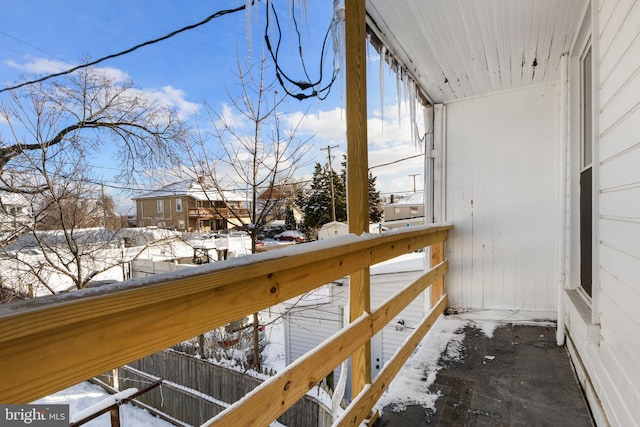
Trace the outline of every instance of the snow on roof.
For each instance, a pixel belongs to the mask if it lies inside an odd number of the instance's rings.
[[[423,270],[425,263],[424,259],[425,253],[423,252],[412,252],[371,266],[370,271],[370,275],[377,275],[397,273],[416,271]]]
[[[3,205],[8,206],[29,206],[29,202],[25,196],[21,194],[8,192],[0,191],[0,200]]]
[[[156,190],[153,190],[134,198],[134,200],[145,199],[155,199],[165,197],[187,196],[199,201],[208,201],[206,200],[219,201],[223,200],[230,201],[246,201],[248,197],[244,194],[228,191],[219,192],[209,185],[200,183],[192,180],[185,180],[168,184]]]
[[[399,196],[394,203],[390,203],[387,205],[420,205],[424,203],[423,192],[418,192],[416,193],[412,193],[408,195],[404,196]]]

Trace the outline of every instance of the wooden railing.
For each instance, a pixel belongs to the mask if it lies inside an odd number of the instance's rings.
[[[442,259],[442,250],[450,225],[419,226],[383,235],[349,235],[244,257],[165,275],[132,280],[112,285],[7,305],[0,307],[0,360],[3,370],[0,380],[0,403],[24,403],[32,401],[240,318],[292,298],[355,272],[366,270],[370,265],[432,245],[432,269],[372,313],[365,313],[328,341],[298,360],[211,421],[217,425],[268,425],[350,355],[368,341],[424,290],[436,282],[438,288],[432,290],[433,309],[394,357],[362,392],[356,396],[340,420],[339,425],[357,425],[363,420],[424,335],[447,305],[441,279],[447,270],[447,262]]]

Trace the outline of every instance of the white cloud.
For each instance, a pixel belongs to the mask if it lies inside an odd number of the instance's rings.
[[[11,60],[4,61],[5,65],[18,70],[28,73],[42,75],[59,73],[71,69],[79,64],[72,64],[62,61],[43,58],[36,58],[28,56],[25,58],[27,62],[21,63]],[[102,67],[98,69],[104,73],[115,81],[120,82],[130,80],[130,76],[125,72],[119,69],[110,67]]]
[[[153,88],[141,89],[140,91],[146,98],[176,109],[180,118],[185,119],[193,115],[201,108],[201,104],[191,102],[186,100],[186,95],[184,91],[168,85],[158,89]]]
[[[372,112],[368,120],[368,163],[373,175],[377,177],[378,189],[384,193],[396,193],[411,192],[413,188],[413,177],[408,175],[417,173],[423,174],[423,165],[422,148],[415,146],[411,139],[410,116],[402,104],[400,120],[398,114],[398,105],[386,105],[383,117],[379,110]],[[346,153],[346,116],[343,108],[336,108],[331,110],[320,111],[304,116],[302,112],[291,113],[282,117],[289,124],[294,124],[302,119],[299,130],[302,135],[315,135],[311,141],[314,148],[307,158],[311,171],[303,170],[309,173],[313,170],[313,165],[317,162],[324,165],[327,160],[327,151],[322,149],[328,146],[339,145],[332,149],[333,167],[338,171],[341,167],[342,155]],[[416,189],[422,190],[422,175],[416,177]],[[373,167],[390,163],[388,166]],[[418,157],[402,160],[417,155]]]
[[[72,67],[74,65],[61,61],[42,58],[37,58],[27,57],[27,62],[23,63],[18,63],[12,60],[3,61],[9,67],[29,73],[42,74],[58,73]]]
[[[300,123],[298,129],[301,135],[305,135],[310,136],[317,133],[317,137],[331,144],[345,144],[346,138],[346,120],[343,108],[337,108],[327,111],[319,111],[316,113],[303,115],[303,112],[298,112],[287,114],[280,116],[282,120],[286,122],[288,126],[295,126]]]
[[[184,119],[195,114],[201,108],[200,104],[187,101],[185,92],[169,85],[158,88],[136,89],[137,92],[149,99],[163,104],[176,109],[180,118]],[[63,61],[40,58],[27,57],[25,62],[21,63],[11,60],[3,62],[9,67],[29,73],[41,75],[59,73],[73,67],[78,64],[70,64]],[[115,82],[124,82],[132,79],[129,74],[121,69],[110,67],[99,67],[98,70],[104,73]]]

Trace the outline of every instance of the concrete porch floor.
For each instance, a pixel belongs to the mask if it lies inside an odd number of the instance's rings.
[[[457,360],[446,360],[441,357],[438,363],[442,366],[429,390],[440,395],[435,404],[435,410],[414,405],[401,412],[394,412],[388,408],[384,409],[381,418],[376,422],[376,427],[440,426],[593,426],[592,419],[565,347],[557,347],[555,340],[555,328],[547,326],[531,326],[508,324],[497,328],[490,339],[472,325],[465,326],[461,358]]]

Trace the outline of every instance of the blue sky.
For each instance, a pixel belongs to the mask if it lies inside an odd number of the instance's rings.
[[[113,0],[101,2],[70,0],[47,1],[43,0],[16,1],[0,0],[0,79],[4,85],[21,82],[25,73],[48,74],[81,63],[85,56],[95,59],[118,52],[197,22],[222,9],[231,9],[242,5],[245,1],[161,0]],[[264,25],[264,5],[261,1],[260,9],[251,15],[252,29],[250,38],[247,34],[247,19],[244,11],[220,17],[200,27],[151,46],[144,47],[130,54],[101,63],[99,67],[107,67],[129,76],[137,86],[172,104],[188,119],[204,112],[204,101],[217,110],[229,102],[225,87],[232,91],[236,81],[231,73],[240,54],[242,60],[248,56],[247,41],[252,40],[252,53],[262,50]],[[398,114],[395,76],[384,71],[384,114],[381,115],[379,64],[374,48],[369,47],[369,133],[370,167],[418,154],[410,138],[407,113]],[[303,131],[318,133],[311,142],[314,146],[305,159],[310,166],[299,171],[301,177],[310,174],[315,162],[326,163],[326,145],[339,145],[331,152],[337,156],[333,166],[339,169],[341,156],[345,152],[343,84],[337,83],[327,99],[321,102],[314,98],[301,102],[291,98],[283,110],[292,114],[310,109],[303,123]],[[330,22],[333,2],[313,0],[301,20],[304,54],[311,74],[316,74],[322,40]],[[412,192],[414,179],[410,174],[421,173],[422,160],[418,158],[386,167],[375,168],[371,171],[378,177],[378,187],[384,194]],[[296,43],[287,35],[281,47],[281,62],[294,76],[300,72]],[[112,162],[106,152],[96,163],[108,168]],[[289,0],[274,2],[284,17]],[[96,167],[107,182],[113,171]],[[281,23],[284,31],[292,30],[291,21],[284,18]],[[332,62],[330,51],[325,60]],[[399,117],[404,124],[398,125]]]

